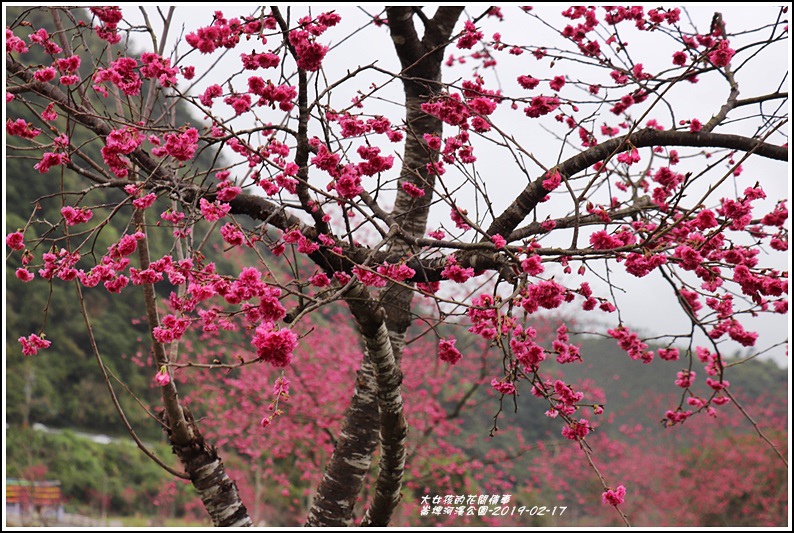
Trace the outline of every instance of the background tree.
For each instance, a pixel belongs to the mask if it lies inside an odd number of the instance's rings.
[[[776,452],[776,447],[731,393],[726,351],[760,343],[745,318],[787,313],[787,272],[779,258],[787,249],[787,200],[766,198],[773,185],[743,169],[756,159],[788,162],[785,72],[764,77],[769,85],[739,99],[741,75],[780,51],[788,36],[784,11],[774,11],[757,27],[733,32],[719,13],[699,21],[677,9],[569,8],[560,17],[525,9],[512,14],[550,40],[528,45],[525,33],[486,35],[485,29],[508,16],[496,7],[471,16],[458,7],[441,7],[434,13],[401,5],[367,17],[357,33],[336,12],[300,14],[269,7],[229,18],[219,11],[202,27],[189,28],[169,51],[175,10],[129,14],[116,7],[92,7],[90,25],[66,8],[47,8],[55,31],[31,22],[31,9],[8,21],[6,54],[9,151],[23,159],[34,153],[36,172],[51,175],[32,212],[6,238],[21,281],[72,282],[90,347],[114,396],[99,337],[94,334],[84,292],[132,293],[140,285],[162,409],[157,416],[185,472],[216,525],[251,525],[246,507],[178,390],[200,372],[256,372],[255,363],[302,372],[299,346],[316,334],[308,325],[317,311],[344,301],[362,346],[338,435],[327,435],[334,447],[307,514],[308,525],[349,525],[369,474],[374,479],[360,524],[388,525],[404,491],[408,435],[402,384],[410,342],[432,338],[441,363],[460,363],[465,329],[490,347],[485,380],[499,396],[491,433],[519,394],[534,395],[585,459],[597,481],[596,499],[614,507],[623,521],[624,484],[600,472],[587,437],[604,411],[604,401],[557,376],[558,367],[588,360],[571,336],[581,322],[559,315],[579,307],[634,360],[682,361],[675,383],[682,392],[663,414],[668,427],[730,404],[740,410]],[[618,297],[625,274],[669,284],[690,326],[655,337],[656,349],[634,331]],[[345,62],[345,73],[334,72],[329,39],[388,31],[400,66]],[[711,79],[721,83],[725,101],[697,116],[681,113],[676,93],[694,94]],[[213,236],[230,250],[245,249],[251,263],[236,269],[206,259]],[[27,356],[60,342],[40,326],[18,339]],[[208,359],[189,339],[219,336],[227,356]],[[268,427],[288,394],[286,374],[275,379],[273,413],[260,421]],[[235,68],[198,70],[190,63],[201,54],[215,54]],[[177,120],[177,103],[189,105],[204,118],[195,124]],[[545,311],[559,313],[551,337],[538,332]],[[133,58],[131,34],[148,35],[147,51]],[[534,150],[542,123],[555,151]],[[121,234],[100,245],[111,220],[121,220]],[[515,62],[521,74],[501,80],[497,69]],[[107,43],[99,54],[86,44],[92,33]],[[631,39],[648,40],[649,56],[627,44]],[[156,239],[169,239],[160,256],[149,254]],[[305,385],[321,392],[322,375],[312,375]],[[456,77],[444,82],[441,70],[457,64]],[[246,448],[243,435],[216,436]],[[398,104],[389,90],[397,79],[403,88]],[[220,382],[223,389],[233,387],[257,375]],[[220,158],[223,147],[238,155],[230,164]],[[708,394],[694,388],[705,371]],[[46,60],[30,61],[31,50],[43,50]],[[155,286],[169,296],[159,305]],[[757,346],[747,358],[768,350]]]

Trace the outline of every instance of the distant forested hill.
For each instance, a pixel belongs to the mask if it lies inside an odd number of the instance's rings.
[[[75,286],[59,281],[52,284],[38,277],[28,284],[15,279],[15,270],[21,266],[19,253],[6,262],[7,287],[6,318],[7,421],[12,424],[30,424],[38,422],[55,427],[74,427],[110,433],[124,431],[109,398],[90,347],[85,325],[76,303]],[[59,165],[43,175],[32,168],[36,161],[14,147],[21,147],[25,141],[19,137],[8,137],[4,176],[7,211],[5,228],[7,234],[24,227],[38,204],[34,218],[51,223],[48,238],[64,237],[63,227],[59,224],[61,207],[79,202],[84,206],[116,204],[127,195],[124,191],[103,187],[93,188],[82,197],[53,195],[59,191],[81,191],[89,187],[85,180]],[[137,352],[147,347],[148,329],[139,319],[144,316],[143,296],[134,286],[126,287],[123,298],[113,297],[101,286],[83,290],[95,335],[108,369],[139,395],[145,405],[158,398],[150,384],[154,369],[141,367],[133,361],[148,356]],[[128,204],[89,243],[98,258],[131,227],[132,207]],[[69,133],[72,143],[94,160],[102,161],[100,150],[104,144],[101,139],[81,137],[81,129],[73,128],[62,115],[52,123],[59,131]],[[148,417],[119,383],[114,383],[123,408],[143,433],[159,437],[159,429],[149,421],[141,424]],[[16,101],[7,103],[8,119],[24,118],[46,132],[47,126],[37,115],[45,108],[32,95],[26,94],[25,99],[33,103],[30,107]],[[17,338],[39,332],[43,326],[52,347],[34,357],[23,357]],[[22,7],[8,7],[6,13],[9,21],[24,16],[36,28],[45,28],[53,34],[53,22],[40,10],[29,11]],[[150,232],[150,246],[155,260],[168,252],[169,246],[164,239],[165,232]],[[50,64],[51,58],[45,57],[41,47],[31,46],[25,57],[32,63]],[[225,162],[206,149],[196,162],[209,168]],[[184,105],[176,108],[176,124],[190,123],[193,119]],[[95,55],[101,53],[105,41],[87,38],[85,42]],[[97,259],[84,252],[78,268],[90,269]],[[167,297],[172,288],[167,282],[155,286],[160,296]],[[31,242],[37,237],[32,225],[26,233],[26,242]],[[82,79],[91,76],[90,65],[82,63]],[[86,239],[78,234],[71,239],[73,247]],[[222,240],[218,238],[210,241],[206,249],[211,250]],[[219,257],[219,267],[230,269],[228,262]],[[163,203],[157,213],[168,208]],[[39,257],[43,250],[35,249]]]

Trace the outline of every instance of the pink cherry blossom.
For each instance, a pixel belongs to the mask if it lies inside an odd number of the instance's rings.
[[[491,379],[491,387],[501,394],[506,395],[512,395],[516,393],[516,389],[513,383],[506,381],[499,380],[496,378]]]
[[[624,503],[626,493],[626,489],[623,485],[619,485],[614,491],[609,489],[602,493],[602,502],[606,505],[611,505],[615,506]]]
[[[709,61],[716,67],[726,67],[730,62],[731,58],[735,55],[736,51],[730,47],[728,40],[720,40],[715,49],[708,54]]]
[[[71,206],[65,206],[61,209],[61,213],[67,225],[72,226],[89,221],[93,216],[93,212],[87,208],[79,208],[77,209]]]
[[[27,283],[34,279],[34,274],[24,268],[18,268],[15,273],[16,277],[20,280]]]
[[[11,233],[6,236],[6,245],[14,250],[22,250],[25,248],[24,241],[24,237],[22,232],[17,232]]]
[[[462,356],[461,352],[455,347],[456,339],[440,339],[438,345],[438,356],[441,360],[449,363],[453,365],[457,364],[461,360]]]
[[[293,352],[297,346],[297,342],[298,338],[296,334],[287,328],[277,330],[272,322],[264,322],[257,327],[252,342],[257,351],[257,355],[260,359],[268,362],[276,367],[285,367],[291,363],[293,356]]]
[[[457,283],[464,283],[474,275],[474,269],[470,267],[466,268],[463,268],[457,264],[457,262],[453,256],[449,256],[447,260],[447,266],[443,269],[441,274],[443,278],[451,280]]]
[[[555,169],[552,173],[551,171],[546,174],[546,179],[543,180],[542,184],[544,188],[548,191],[552,191],[561,185],[562,178],[559,172]]]
[[[37,354],[39,349],[45,349],[51,346],[51,341],[42,338],[35,334],[32,334],[27,337],[21,337],[17,340],[22,346],[23,355],[28,356],[32,356]]]
[[[171,377],[167,370],[163,368],[155,375],[154,380],[155,384],[162,387],[168,385],[171,381]]]

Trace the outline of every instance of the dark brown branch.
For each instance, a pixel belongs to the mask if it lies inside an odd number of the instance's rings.
[[[298,119],[297,144],[294,162],[298,167],[298,183],[296,192],[304,211],[311,216],[319,233],[330,233],[330,228],[324,220],[324,212],[319,206],[313,205],[309,193],[308,182],[309,176],[308,161],[311,150],[308,140],[308,127],[310,108],[308,101],[308,76],[306,70],[298,68]],[[278,8],[274,6],[272,11],[283,34],[283,42],[289,43],[288,33],[289,29]],[[297,61],[297,55],[294,49],[290,44],[290,51]]]
[[[175,383],[172,379],[167,385],[161,387],[163,401],[170,420],[174,425],[171,429],[175,443],[184,444],[190,442],[196,436],[191,433],[191,428],[186,421]],[[159,315],[157,308],[157,298],[152,284],[142,284],[147,318],[156,368],[155,372],[169,362],[164,346],[155,337],[155,329],[160,326]],[[138,253],[141,269],[146,270],[150,265],[150,260],[148,242],[145,236],[142,242],[138,244]],[[144,211],[135,209],[134,220],[137,227],[146,235],[146,228],[144,216]]]
[[[760,103],[777,99],[788,99],[788,92],[777,92],[771,94],[754,97],[738,100],[736,102],[735,107],[738,107]]]
[[[623,209],[609,212],[610,218],[614,221],[618,221],[645,211],[658,209],[650,200],[649,196],[643,196],[637,200],[634,204]],[[578,216],[574,215],[553,220],[555,223],[554,229],[560,229],[571,228],[577,225],[582,226],[597,224],[604,224],[603,219],[597,215]],[[545,233],[548,231],[543,229],[541,222],[533,222],[525,226],[517,229],[510,234],[506,242],[512,242],[524,239],[531,236]]]
[[[249,527],[253,525],[246,508],[240,498],[235,482],[227,476],[223,462],[219,456],[215,447],[207,443],[188,408],[181,404],[175,382],[171,380],[160,388],[165,408],[162,413],[164,428],[174,452],[181,462],[213,523],[217,527]],[[142,287],[145,299],[147,320],[149,327],[155,361],[158,368],[167,367],[169,361],[163,345],[155,337],[154,330],[160,324],[157,310],[156,297],[153,284],[144,283]],[[138,245],[139,258],[142,270],[150,267],[148,239],[144,238]],[[146,226],[143,211],[135,209],[134,220],[137,227],[146,234]]]
[[[710,133],[719,125],[724,121],[730,111],[734,109],[738,100],[739,92],[739,87],[729,63],[723,67],[725,77],[728,81],[730,88],[730,92],[726,101],[721,107],[717,114],[712,117],[707,123],[703,125],[701,133]],[[721,26],[722,24],[721,14],[718,19]],[[724,35],[724,25],[722,29]],[[715,17],[720,14],[716,13]]]
[[[394,6],[386,8],[389,28],[392,40],[398,56],[404,69],[408,68],[414,63],[420,59],[424,52],[421,46],[419,38],[414,27],[413,18],[414,10],[409,6]]]
[[[747,152],[753,151],[757,155],[775,160],[788,161],[788,148],[762,142],[752,138],[737,135],[713,133],[691,133],[687,131],[666,130],[660,131],[648,128],[638,131],[630,135],[611,139],[574,156],[555,167],[563,177],[570,179],[578,173],[605,159],[629,143],[638,148],[660,146],[676,146],[722,148]],[[545,178],[545,173],[530,183],[501,215],[495,219],[487,231],[489,235],[509,235],[516,227],[548,193],[542,186],[542,182]]]
[[[423,44],[427,50],[445,46],[449,40],[460,16],[464,8],[459,6],[440,6],[436,12],[427,28],[424,36],[422,40]]]

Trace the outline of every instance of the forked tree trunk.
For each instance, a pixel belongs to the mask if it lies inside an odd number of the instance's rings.
[[[420,41],[414,27],[413,20],[416,7],[389,7],[387,11],[391,36],[403,69],[402,75],[406,106],[406,141],[397,197],[392,215],[403,233],[411,237],[423,237],[427,229],[427,221],[435,183],[435,174],[428,171],[428,163],[438,162],[438,153],[430,149],[424,139],[425,134],[441,137],[443,129],[442,121],[422,111],[421,105],[432,100],[441,90],[441,68],[445,49],[463,7],[440,7],[430,20],[424,20],[424,35]],[[389,380],[390,375],[378,372],[379,402],[381,413],[381,458],[374,496],[361,525],[374,526],[387,526],[400,499],[405,462],[408,427],[403,415],[402,397],[400,393],[401,373],[399,369],[406,332],[412,321],[411,306],[413,292],[410,288],[392,283],[381,295],[386,314],[385,328],[396,367],[396,382]],[[407,181],[425,191],[425,196],[414,198],[401,187]],[[389,250],[404,255],[411,250],[397,239]]]
[[[410,289],[393,284],[380,295],[381,306],[372,301],[365,287],[358,285],[345,296],[366,346],[368,360],[373,364],[375,372],[368,387],[377,393],[377,403],[368,404],[369,418],[379,420],[371,429],[379,431],[381,454],[374,496],[362,520],[362,526],[387,526],[400,499],[406,454],[408,427],[404,417],[401,390],[402,375],[399,367],[406,331],[411,323],[410,305],[413,293]],[[463,7],[440,7],[433,18],[425,21],[424,37],[419,39],[412,21],[416,8],[406,7],[387,7],[391,35],[401,64],[406,100],[406,143],[399,185],[408,181],[426,192],[423,198],[413,198],[398,187],[398,195],[392,215],[403,233],[413,237],[421,237],[425,234],[435,178],[427,169],[427,164],[438,161],[438,153],[429,149],[424,139],[425,133],[442,136],[442,121],[421,111],[421,104],[430,101],[441,89],[441,67],[445,47]],[[364,481],[356,475],[348,475],[348,482],[330,482],[331,475],[351,460],[342,453],[343,440],[339,442],[320,488],[306,525],[334,525],[349,524],[352,507]],[[320,521],[321,513],[316,508],[334,499],[346,516],[335,519],[330,516]],[[345,429],[353,424],[353,417],[362,418],[358,390],[345,419]],[[400,241],[393,241],[390,251],[403,254],[409,251]],[[356,455],[356,463],[369,466],[375,448],[373,444],[369,459]],[[344,490],[332,492],[337,486]],[[365,450],[360,445],[356,451]]]

